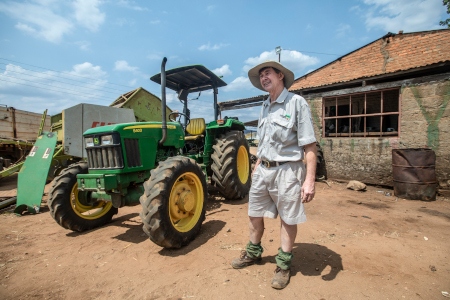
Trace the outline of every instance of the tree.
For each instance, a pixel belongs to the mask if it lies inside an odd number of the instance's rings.
[[[448,26],[446,27],[450,28],[450,18],[447,18],[445,21],[441,21],[440,20],[439,25],[444,26]],[[443,0],[443,5],[447,7],[447,14],[450,14],[450,0]]]

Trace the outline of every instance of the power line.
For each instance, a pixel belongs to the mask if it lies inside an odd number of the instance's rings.
[[[47,68],[37,66],[21,62],[8,59],[0,57],[1,60],[5,60],[7,61],[16,63],[33,67],[46,70],[55,72],[63,74],[67,74],[67,72],[62,72]],[[69,74],[70,76],[74,76],[82,78],[91,80],[96,78],[84,76],[79,75],[75,74]],[[108,84],[114,85],[121,86],[129,88],[128,86],[111,82],[111,83]]]
[[[129,92],[129,86],[108,82],[107,85],[111,85],[128,88],[125,92],[124,90],[106,86],[102,88],[95,87],[99,84],[92,84],[88,83],[90,81],[99,79],[90,77],[67,73],[68,72],[61,72],[51,69],[28,64],[21,62],[0,57],[0,60],[3,60],[36,68],[55,72],[56,74],[42,72],[25,68],[23,66],[17,65],[17,66],[26,71],[35,73],[48,75],[48,80],[61,83],[67,85],[67,86],[82,87],[81,85],[73,83],[76,82],[84,84],[90,84],[91,87],[85,87],[95,92],[108,93],[113,94],[117,97],[118,92],[113,92],[113,90],[117,91],[121,94]],[[44,88],[39,86],[22,83],[15,81],[2,80],[2,81],[46,90],[89,98],[103,100],[102,98],[94,97],[91,95],[78,93],[73,89],[65,87],[60,87],[50,84],[33,82],[32,80],[7,75],[3,73],[3,76],[12,78],[16,80],[20,80],[34,84],[44,85],[56,88],[58,89]],[[44,77],[15,71],[0,68],[0,70],[17,73],[26,76],[35,77],[45,79]],[[68,81],[62,81],[56,80],[53,78],[60,78]],[[1,61],[0,64],[7,66],[7,64]],[[83,80],[74,79],[73,77],[77,77]]]
[[[28,82],[35,84],[43,85],[53,87],[58,89],[60,90],[56,90],[52,89],[51,90],[55,91],[62,92],[66,93],[68,91],[72,91],[76,92],[75,90],[61,87],[55,86],[50,84],[42,83],[38,83],[25,79],[7,75],[2,75],[5,77],[12,78],[23,81]],[[81,95],[80,93],[76,93],[74,94]],[[19,84],[21,83],[17,82],[15,83]],[[90,89],[88,88],[87,88],[85,89]]]
[[[0,81],[8,82],[21,85],[52,91],[80,96],[88,98],[92,98],[101,100],[105,99],[89,96],[85,94],[69,92],[75,90],[64,87],[60,87],[48,84],[42,83],[37,83],[30,80],[3,74],[3,76],[27,82],[34,84],[44,85],[52,87],[59,89],[59,90],[52,89],[13,81],[4,80],[0,79]],[[90,77],[73,74],[69,74],[66,72],[61,72],[51,69],[33,65],[21,62],[0,57],[0,60],[3,60],[11,62],[29,66],[40,69],[56,72],[57,74],[51,74],[45,73],[45,74],[56,78],[58,74],[73,77],[78,77],[87,80],[97,80],[97,78]],[[188,99],[190,106],[198,106],[194,103],[196,102],[201,105],[201,103],[212,103],[214,102],[206,99]],[[35,77],[45,79],[44,77],[39,76],[0,68],[0,70],[22,74],[26,76]],[[71,86],[76,86],[80,87],[80,85],[67,82],[60,81],[53,79],[48,79],[57,82],[62,83]],[[87,84],[87,82],[61,76],[61,78],[76,82]],[[40,74],[44,74],[44,73],[37,71],[25,68],[19,65],[17,66],[24,70]],[[107,93],[118,94],[113,92],[100,89],[91,88],[92,90],[100,92],[105,92]],[[129,90],[125,91],[113,88],[109,88],[107,89],[119,91],[122,94],[129,92]],[[129,86],[113,83],[108,83],[108,84],[130,88]],[[0,62],[1,65],[7,65],[6,63]]]
[[[324,55],[336,56],[340,56],[342,55],[336,54],[325,53],[317,52],[307,51],[297,50],[298,52],[307,53],[319,54]]]
[[[319,54],[323,55],[338,56],[343,56],[339,54],[324,53],[320,52],[307,51],[299,50],[283,49],[285,48],[281,49],[282,50],[292,51],[296,51],[302,53],[308,53]]]
[[[18,82],[11,81],[5,80],[0,78],[0,81],[8,82],[26,86],[35,87],[33,88],[43,89],[49,91],[53,91],[61,93],[62,92],[61,90],[57,90],[41,87]],[[66,94],[70,94],[87,98],[102,100],[106,100],[107,99],[92,96],[92,95],[77,93],[65,92]]]
[[[12,70],[6,70],[10,72],[20,74],[27,76],[32,77],[43,79],[51,80],[52,82],[56,82],[64,84],[70,86],[81,87],[88,88],[79,84],[75,84],[71,83],[47,78],[40,76],[25,73],[21,72],[12,71]],[[96,91],[114,94],[117,95],[117,94],[118,93],[107,90],[105,90],[97,88],[93,88],[91,87],[96,85],[98,84],[93,84],[90,88]],[[22,80],[26,81],[30,81],[29,79],[21,78],[8,75],[4,74],[0,75],[0,76],[4,76]],[[51,86],[53,85],[42,83],[37,83],[40,84],[47,85]],[[122,94],[126,92],[120,90],[114,89],[115,90],[120,91]],[[30,70],[27,71],[29,71],[41,74],[41,73]],[[85,82],[77,81],[82,83],[89,84],[88,82]],[[0,70],[2,70],[6,71],[5,69],[0,68]],[[61,87],[57,87],[61,89],[63,88]],[[68,89],[66,90],[70,90],[72,89]]]
[[[44,74],[48,75],[52,77],[57,77],[57,79],[59,74],[59,77],[65,79],[66,79],[70,81],[78,82],[82,83],[86,83],[86,81],[77,80],[72,78],[60,76],[62,75],[66,75],[80,77],[79,75],[74,74],[70,74],[58,73],[60,74],[43,73],[38,71],[33,70],[24,68],[20,66],[18,66],[22,69],[27,71],[36,73],[40,74]],[[81,78],[92,80],[98,80],[97,78],[93,78],[83,77]],[[123,92],[122,90],[117,89],[113,88],[109,88],[109,89],[118,91]],[[3,70],[13,72],[15,72],[17,71],[8,70],[5,68],[6,69],[1,69]],[[6,65],[8,64],[0,62],[1,66],[2,65],[8,66]],[[21,73],[23,74],[28,75],[27,73]],[[18,73],[20,73],[21,72],[17,72]],[[109,84],[111,83],[106,83]]]
[[[25,79],[7,75],[2,75],[5,77],[11,78],[16,80],[28,82],[34,84],[44,85],[56,88],[58,89],[55,89],[47,88],[39,86],[23,83],[15,81],[5,80],[0,78],[0,81],[2,81],[30,87],[41,89],[48,91],[52,91],[56,92],[69,94],[83,97],[92,99],[103,100],[108,100],[105,98],[95,97],[95,96],[87,94],[72,92],[70,92],[75,90],[73,90],[65,88],[62,88],[43,83],[36,83]],[[207,103],[212,105],[213,101],[207,100],[208,99],[203,100],[199,99],[192,101],[192,99],[187,99],[190,104],[190,110],[194,107],[198,107],[198,105],[203,105],[200,103]],[[180,106],[183,103],[179,103]]]

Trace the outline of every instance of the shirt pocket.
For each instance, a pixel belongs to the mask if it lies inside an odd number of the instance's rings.
[[[288,141],[291,136],[291,135],[293,128],[293,123],[294,125],[293,119],[279,118],[274,118],[273,121],[273,130],[274,128],[272,139],[275,142],[280,143],[284,143]]]

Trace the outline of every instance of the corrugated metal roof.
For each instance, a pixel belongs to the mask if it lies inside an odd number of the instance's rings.
[[[187,66],[166,71],[166,87],[176,91],[186,90],[190,93],[194,92],[198,92],[211,89],[215,87],[217,88],[222,87],[227,85],[226,83],[211,71],[205,67],[201,65],[194,65],[190,66]],[[150,79],[155,82],[161,84],[161,75],[160,73],[151,77]]]

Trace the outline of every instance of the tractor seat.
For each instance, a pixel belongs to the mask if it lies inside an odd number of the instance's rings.
[[[198,138],[202,138],[206,128],[205,119],[203,118],[193,118],[195,119],[191,119],[189,124],[187,125],[186,129],[186,133],[190,135],[185,136],[185,140],[195,140]]]

